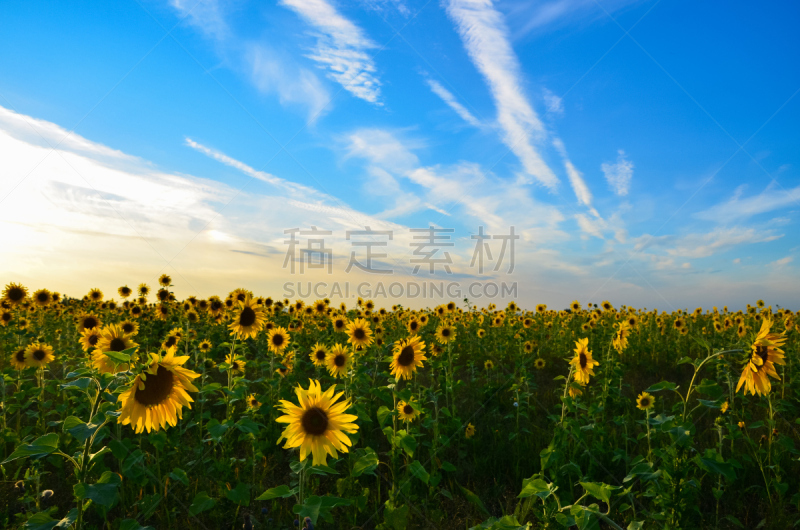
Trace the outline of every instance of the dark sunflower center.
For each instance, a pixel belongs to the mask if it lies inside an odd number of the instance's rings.
[[[326,356],[326,352],[323,350],[317,350],[315,354],[316,358],[319,360],[324,360]]]
[[[25,351],[24,349],[19,349],[15,354],[16,361],[22,363],[25,361]]]
[[[41,303],[43,303],[49,301],[49,295],[46,293],[39,293],[37,297],[37,300]]]
[[[109,348],[111,351],[120,352],[124,350],[126,346],[126,341],[121,338],[113,338],[110,343]]]
[[[84,329],[88,329],[96,327],[98,323],[96,319],[92,317],[88,317],[84,319],[83,324]]]
[[[25,291],[18,287],[13,287],[8,291],[7,295],[9,299],[15,302],[22,300],[25,296]]]
[[[339,354],[335,356],[333,361],[336,366],[339,367],[343,367],[346,362],[346,358],[343,354]]]
[[[407,415],[411,415],[414,411],[413,407],[407,404],[407,405],[404,406],[403,412]]]
[[[212,310],[216,310],[214,311],[221,309],[222,305],[222,303],[218,301],[213,301],[210,306]]]
[[[444,328],[442,331],[442,336],[446,338],[451,336],[451,330],[448,328]]]
[[[410,329],[413,331],[416,331],[418,327],[419,324],[415,321],[412,321],[410,325]]]
[[[123,295],[128,296],[126,295],[130,295],[131,291],[131,289],[127,287],[123,287],[121,290]]]
[[[645,407],[649,406],[650,402],[651,401],[647,398],[642,398],[641,401],[641,406]]]
[[[414,349],[411,345],[407,345],[402,349],[397,361],[399,365],[403,366],[407,366],[411,365],[414,361],[415,355]]]
[[[165,346],[168,348],[176,345],[177,341],[177,339],[175,336],[171,336],[167,338],[165,342]]]
[[[246,295],[243,293],[239,293],[237,296],[237,301],[243,301],[246,299]]]
[[[101,294],[98,292],[93,292],[91,296],[92,299],[96,300],[100,298]]]
[[[312,407],[306,410],[301,419],[301,423],[303,430],[306,434],[317,436],[324,434],[327,430],[329,423],[327,412],[318,407]]]
[[[251,402],[251,406],[256,406],[258,403],[259,402],[255,399],[251,399],[250,404]]]
[[[46,352],[42,349],[36,349],[32,354],[32,355],[37,361],[41,361],[45,359],[46,356]]]
[[[134,328],[134,326],[130,323],[125,323],[124,325],[123,323],[122,329],[124,333],[129,333],[133,332]]]
[[[767,347],[763,345],[758,345],[756,348],[756,354],[760,356],[765,363],[768,359],[768,351],[769,353],[768,347]]]
[[[585,368],[587,364],[587,358],[585,354],[584,353],[580,353],[579,358],[580,367],[583,368]]]
[[[344,323],[343,320],[336,320],[335,323],[335,327],[336,329],[340,329],[344,327]]]
[[[364,329],[360,328],[356,328],[353,333],[354,337],[358,340],[362,340],[365,338],[366,334]]]
[[[148,373],[146,381],[144,381],[144,389],[137,387],[134,398],[136,402],[146,406],[161,404],[169,397],[174,387],[174,373],[163,366],[159,366],[155,375]]]
[[[272,344],[277,347],[283,346],[284,342],[284,338],[282,334],[278,333],[272,337]]]
[[[95,346],[99,340],[99,336],[94,334],[88,337],[88,342],[91,346]]]
[[[628,322],[631,327],[635,325],[636,321],[632,319],[628,321]]]
[[[240,325],[245,327],[250,326],[254,324],[256,320],[256,314],[255,310],[249,307],[243,308],[239,318]]]
[[[11,313],[10,313],[7,312],[2,314],[2,320],[6,322],[10,322],[13,317]]]

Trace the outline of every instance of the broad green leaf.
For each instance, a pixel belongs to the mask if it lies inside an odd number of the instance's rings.
[[[101,476],[97,483],[93,484],[80,483],[76,484],[73,488],[75,495],[78,499],[89,499],[96,503],[106,507],[112,507],[117,499],[117,489],[121,481],[120,477],[116,473],[109,471],[105,471]]]
[[[186,486],[190,485],[189,484],[189,479],[185,471],[180,468],[176,467],[168,476],[173,479],[180,482]]]
[[[491,515],[485,507],[480,498],[475,494],[471,491],[456,483],[459,487],[463,495],[471,502],[477,507],[487,516]]]
[[[68,432],[80,442],[84,442],[95,433],[99,426],[98,424],[88,424],[75,416],[69,416],[64,421],[62,425],[62,429],[64,432]]]
[[[269,500],[277,498],[285,498],[293,496],[297,493],[297,489],[291,489],[286,485],[282,485],[266,490],[263,494],[256,498],[256,500]]]
[[[193,501],[188,510],[193,517],[202,512],[213,508],[216,503],[216,500],[208,496],[207,492],[201,491],[195,496]]]
[[[723,462],[719,462],[715,460],[707,458],[700,458],[701,466],[715,473],[723,476],[730,481],[736,480],[736,475],[735,470],[731,464]]]
[[[351,475],[353,477],[358,477],[365,473],[370,473],[371,475],[373,471],[379,464],[379,460],[377,454],[371,448],[367,448],[366,453],[355,462]]]
[[[330,518],[330,510],[338,506],[346,506],[351,504],[351,500],[328,496],[320,497],[315,495],[307,498],[303,505],[295,505],[293,509],[294,513],[299,516],[301,520],[306,517],[310,517],[315,526],[320,515],[327,520]]]
[[[611,486],[604,483],[586,482],[580,482],[580,485],[592,496],[603,501],[608,504],[610,500],[610,498],[614,491],[620,489],[620,487]]]
[[[429,473],[428,473],[420,462],[415,460],[409,466],[409,470],[413,476],[419,479],[426,484],[428,484],[430,477]]]
[[[63,390],[72,389],[76,389],[83,390],[87,389],[92,382],[92,378],[88,377],[82,377],[72,381],[59,385],[59,388]]]
[[[530,480],[526,481],[521,492],[518,496],[518,498],[527,498],[535,495],[536,496],[545,499],[551,495],[558,487],[548,483],[546,481],[540,478]]]
[[[153,527],[149,526],[144,527],[139,524],[137,520],[133,519],[124,519],[120,525],[120,530],[153,530]]]
[[[31,457],[41,457],[52,453],[56,451],[59,437],[57,433],[50,433],[36,439],[31,445],[23,445],[19,447],[5,460],[0,464],[4,464],[20,458]]]
[[[379,423],[380,427],[382,428],[386,420],[389,416],[392,411],[385,406],[380,406],[377,412],[377,416]]]
[[[644,391],[649,392],[656,392],[664,390],[677,390],[678,386],[674,383],[666,381],[663,381],[653,385]]]
[[[249,506],[250,502],[250,487],[247,483],[238,482],[235,488],[231,489],[226,492],[226,497],[230,500],[241,506]]]

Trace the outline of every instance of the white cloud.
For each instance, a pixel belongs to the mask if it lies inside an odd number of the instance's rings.
[[[222,8],[217,0],[170,0],[170,5],[182,15],[193,25],[205,33],[218,39],[227,36],[229,28],[226,22]]]
[[[735,258],[733,261],[734,264],[740,264],[741,262],[741,258]]]
[[[252,68],[251,73],[253,82],[258,89],[264,93],[276,93],[281,104],[298,104],[308,107],[308,121],[313,123],[323,114],[331,100],[327,90],[313,72],[281,57],[265,46],[255,45],[250,48],[249,59]]]
[[[729,250],[734,247],[745,244],[763,243],[773,241],[783,237],[771,230],[764,230],[753,228],[746,228],[737,226],[728,228],[718,227],[706,233],[691,233],[680,237],[671,235],[659,236],[652,236],[645,234],[632,240],[634,244],[634,250],[640,252],[649,249],[662,248],[668,255],[686,258],[703,258]]]
[[[281,4],[291,9],[305,20],[315,31],[314,35],[317,40],[316,46],[308,56],[326,70],[329,77],[355,96],[368,102],[380,105],[380,82],[375,74],[377,70],[374,61],[367,51],[378,47],[364,33],[362,29],[340,14],[335,7],[324,0],[281,0]]]
[[[601,169],[612,190],[619,196],[624,196],[628,194],[631,180],[633,175],[634,164],[627,159],[623,150],[619,150],[616,163],[612,163],[606,162],[601,165]]]
[[[523,93],[519,61],[511,45],[506,27],[501,15],[493,6],[490,0],[450,0],[446,7],[449,15],[453,20],[467,52],[476,67],[486,80],[497,108],[497,121],[503,132],[503,141],[520,160],[526,172],[547,187],[554,189],[559,180],[533,145],[545,137],[545,127]]]
[[[426,81],[434,93],[438,96],[467,123],[476,127],[481,127],[481,122],[471,114],[468,109],[458,102],[454,95],[445,88],[438,82],[432,79],[426,79]]]
[[[728,201],[715,205],[708,209],[694,214],[695,218],[720,222],[745,219],[760,214],[793,206],[800,206],[800,186],[788,189],[776,186],[773,182],[760,193],[749,197],[742,198],[746,185],[738,186]]]
[[[571,185],[574,192],[579,203],[591,208],[592,196],[582,176],[582,173],[577,170],[570,160],[563,142],[560,138],[556,137],[552,140],[554,146],[561,156]]]
[[[549,112],[553,114],[559,115],[564,113],[562,98],[557,96],[549,90],[545,88],[543,91],[543,96],[548,113]]]
[[[793,257],[788,256],[777,260],[770,263],[771,266],[778,267],[783,267],[793,261]]]

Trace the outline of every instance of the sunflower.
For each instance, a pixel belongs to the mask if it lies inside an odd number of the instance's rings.
[[[25,318],[19,318],[18,321],[17,326],[18,324],[18,329],[23,330],[24,330],[28,328],[30,324],[29,320]]]
[[[726,401],[721,405],[720,409],[722,414],[724,414],[728,411],[729,407],[729,405],[728,401]]]
[[[180,328],[173,328],[168,334],[161,346],[165,351],[173,347],[177,347],[183,336],[183,330]]]
[[[749,392],[753,394],[768,394],[771,390],[771,384],[768,377],[780,379],[774,368],[774,364],[784,365],[784,353],[781,347],[786,339],[782,334],[770,333],[771,319],[765,318],[753,344],[751,348],[752,352],[749,361],[744,369],[737,386],[736,391],[737,393],[744,384],[745,388],[745,395]]]
[[[437,328],[435,334],[437,341],[442,344],[445,345],[455,340],[456,336],[455,330],[449,323],[445,322],[440,324]]]
[[[399,418],[404,421],[408,422],[414,420],[420,413],[412,404],[401,400],[399,401],[397,409]]]
[[[139,325],[135,322],[130,320],[126,320],[119,324],[123,332],[131,336],[137,335],[139,330]]]
[[[165,287],[169,287],[172,282],[172,280],[170,276],[166,274],[162,274],[159,278],[158,280],[159,284]]]
[[[244,300],[237,302],[239,307],[238,314],[234,315],[233,322],[229,325],[229,329],[241,339],[254,338],[263,327],[266,317],[264,313],[264,309],[258,306],[252,297],[247,296]]]
[[[256,410],[260,408],[261,404],[258,400],[256,395],[254,394],[250,394],[247,399],[247,405],[248,409],[252,410]]]
[[[487,360],[486,362],[485,360],[484,366],[485,370],[490,370],[494,369],[494,365],[493,361],[489,360]]]
[[[169,316],[169,306],[164,303],[159,303],[156,309],[156,315],[161,321],[166,321]]]
[[[131,424],[136,433],[156,431],[166,428],[167,424],[175,427],[178,418],[182,418],[182,406],[191,407],[192,398],[186,392],[199,390],[190,382],[201,375],[182,367],[190,356],[174,356],[175,348],[167,351],[166,355],[160,357],[151,355],[151,363],[147,369],[136,376],[131,386],[119,396],[118,400],[121,405],[118,421],[123,425]]]
[[[102,301],[103,297],[103,294],[101,290],[96,288],[92,288],[94,289],[91,289],[87,296],[88,296],[89,300],[95,302]]]
[[[570,304],[570,308],[572,312],[577,312],[581,310],[581,305],[579,301],[575,300]]]
[[[102,322],[100,318],[92,313],[85,313],[78,319],[77,328],[78,332],[82,332],[87,329],[95,328],[99,329],[102,325]]]
[[[130,339],[131,335],[124,332],[122,326],[115,324],[110,324],[99,330],[100,338],[95,346],[102,351],[110,351],[121,352],[128,349],[138,347],[138,344]]]
[[[40,289],[35,291],[32,298],[36,306],[43,308],[48,306],[52,302],[51,293],[46,289]]]
[[[24,355],[26,366],[33,367],[42,368],[51,362],[55,359],[53,348],[47,344],[37,342],[30,344],[25,350]]]
[[[681,318],[676,318],[673,323],[673,326],[675,329],[680,331],[681,329],[685,328],[685,321]]]
[[[146,297],[149,295],[150,291],[150,287],[144,283],[141,283],[138,287],[138,293],[140,297]]]
[[[347,318],[341,315],[336,315],[331,318],[332,325],[335,332],[343,332],[346,330],[348,322]]]
[[[13,282],[6,285],[3,294],[3,299],[8,302],[13,306],[19,305],[21,303],[27,298],[28,294],[27,288],[19,284]]]
[[[618,324],[618,328],[612,341],[612,346],[616,349],[618,353],[622,354],[628,343],[628,336],[630,335],[630,331],[632,327],[629,320],[627,321],[622,321]]]
[[[18,370],[22,370],[28,367],[25,357],[25,349],[21,348],[11,355],[10,358],[11,365]]]
[[[602,302],[601,307],[602,307],[604,311],[609,311],[613,309],[613,305],[607,300],[606,300]]]
[[[123,298],[128,298],[134,292],[131,288],[126,285],[125,285],[118,288],[118,294]]]
[[[201,352],[206,353],[211,350],[212,346],[212,344],[209,340],[205,339],[199,343],[198,348]]]
[[[643,410],[647,410],[651,409],[654,405],[655,398],[650,394],[646,392],[642,392],[638,397],[636,401],[638,409]]]
[[[236,372],[244,373],[246,363],[241,357],[230,354],[228,354],[224,361],[230,365],[230,369]]]
[[[348,343],[352,344],[355,347],[360,346],[367,347],[373,343],[372,332],[367,321],[363,319],[359,318],[347,324],[347,332],[349,336]]]
[[[312,465],[327,465],[327,454],[337,459],[339,450],[344,453],[349,452],[348,447],[353,444],[344,433],[353,433],[358,430],[358,425],[352,423],[358,416],[344,413],[350,405],[350,399],[337,403],[343,392],[334,395],[335,384],[323,393],[319,381],[310,381],[307,391],[298,385],[295,390],[299,405],[281,399],[279,408],[286,414],[276,419],[277,422],[288,424],[278,441],[286,439],[285,448],[300,448],[300,459],[301,463],[311,453],[313,457]]]
[[[434,344],[432,348],[432,353],[434,356],[438,356],[442,354],[444,351],[443,347],[439,344]]]
[[[417,334],[409,338],[398,341],[395,345],[393,359],[390,365],[391,374],[397,379],[404,378],[409,380],[418,367],[423,367],[423,363],[427,358],[424,353],[425,348],[425,344]]]
[[[141,307],[137,305],[130,308],[130,314],[133,318],[137,318],[141,316],[143,312],[142,308]]]
[[[291,340],[288,331],[282,327],[275,327],[268,332],[268,344],[269,350],[279,355],[287,346]]]
[[[414,334],[418,332],[421,328],[420,321],[416,319],[412,319],[408,322],[407,327],[407,329],[410,334]]]
[[[575,380],[584,386],[589,383],[590,376],[594,374],[593,367],[599,365],[599,362],[593,360],[591,351],[588,348],[588,338],[580,339],[575,342],[575,357],[569,362],[574,365],[575,375]]]
[[[119,372],[126,371],[130,369],[129,363],[120,363],[116,362],[103,351],[99,349],[95,349],[91,356],[91,363],[93,368],[97,369],[100,373],[115,374]]]
[[[344,345],[336,344],[331,349],[325,361],[330,374],[335,377],[343,377],[351,365],[352,355]]]
[[[99,341],[100,337],[100,328],[90,328],[82,331],[80,340],[81,346],[84,351],[88,353],[91,349],[96,347]]]
[[[583,394],[583,393],[582,389],[578,386],[572,385],[571,384],[568,390],[568,393],[571,398],[574,398],[579,396]]]
[[[2,310],[4,311],[0,311],[0,324],[4,327],[8,325],[13,319],[13,315],[10,311],[6,310]]]
[[[534,366],[535,368],[540,370],[544,368],[546,364],[544,359],[540,358],[537,358],[534,362]]]
[[[326,358],[328,354],[328,347],[321,343],[316,343],[311,352],[309,356],[311,360],[315,366],[320,367],[325,366]]]
[[[477,330],[477,335],[479,338],[483,338],[484,337],[486,333],[484,329],[483,330],[482,328]]]
[[[465,429],[465,436],[467,439],[472,438],[475,434],[475,427],[470,423],[469,422],[467,426]]]

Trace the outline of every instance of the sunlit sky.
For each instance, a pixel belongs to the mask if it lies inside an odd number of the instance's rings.
[[[119,285],[155,284],[160,273],[171,274],[177,297],[224,295],[238,286],[283,299],[285,282],[409,282],[433,279],[422,271],[414,275],[414,228],[453,228],[447,251],[452,275],[437,264],[435,281],[518,283],[517,302],[564,307],[574,299],[670,310],[714,305],[741,308],[757,299],[797,309],[800,301],[800,135],[799,4],[732,2],[569,0],[534,1],[282,0],[276,3],[204,0],[134,1],[113,2],[4,2],[0,15],[0,280],[80,296],[97,286],[111,298]],[[330,230],[323,241],[333,254],[332,275],[319,270],[292,273],[284,266],[288,228]],[[392,276],[346,270],[351,252],[364,253],[345,232],[369,228],[393,233],[386,247],[373,247],[375,268],[394,270]],[[471,262],[480,226],[488,235],[518,234],[511,273],[508,260],[494,271],[502,239],[486,240],[494,260],[481,272]],[[434,305],[438,300],[377,299],[378,304]]]

